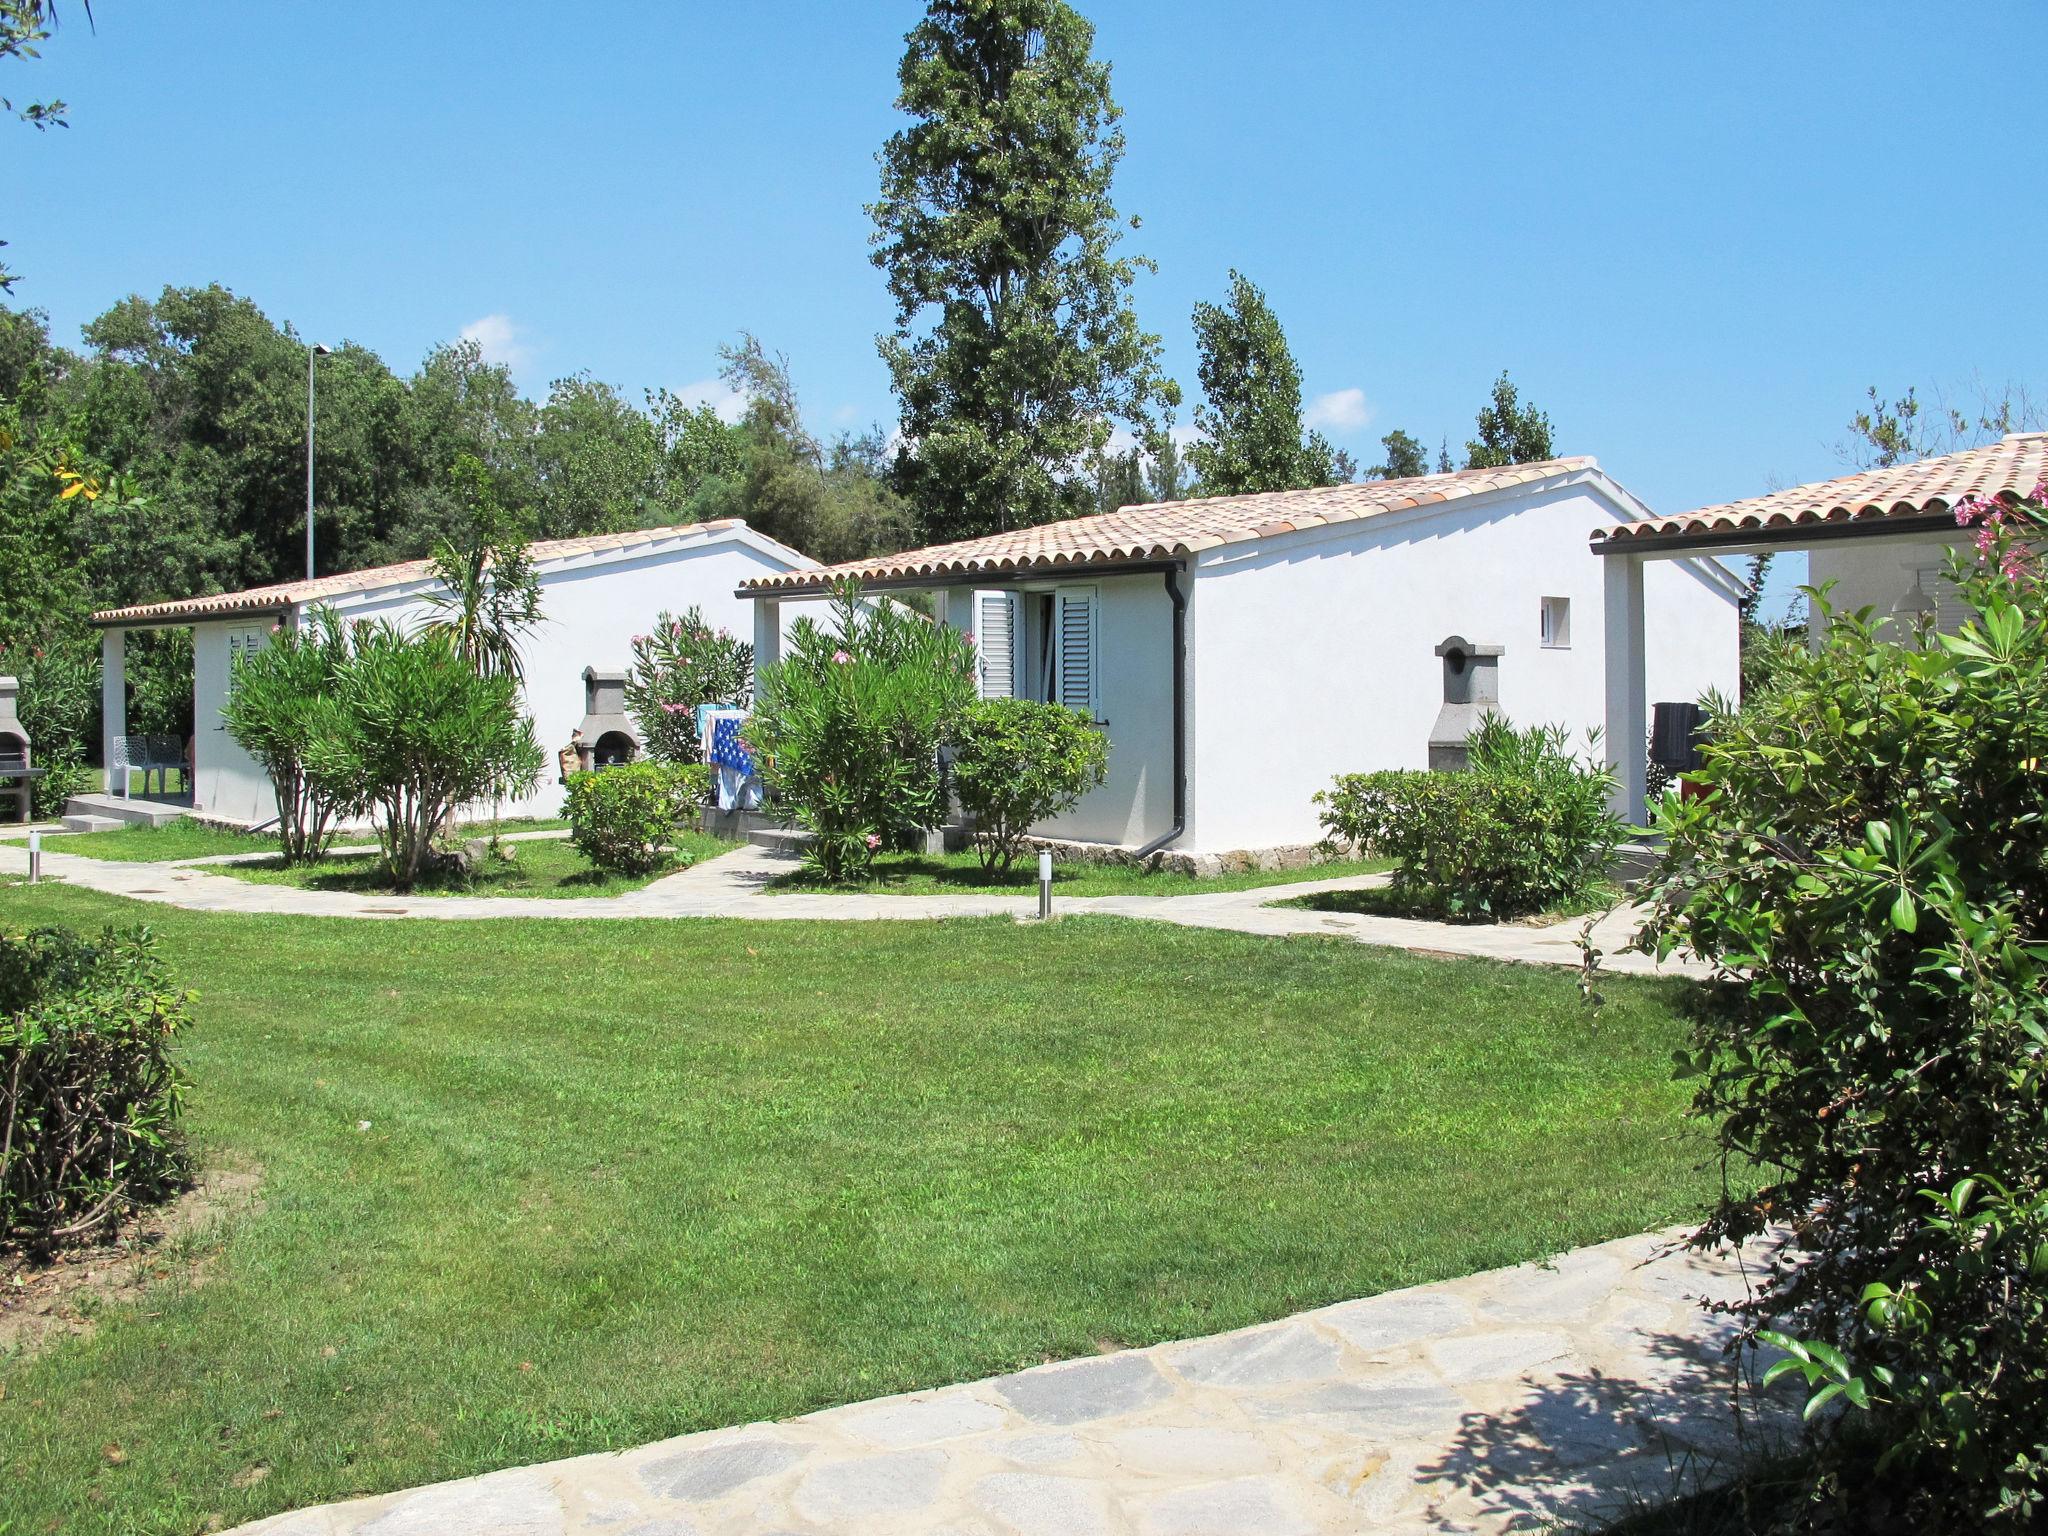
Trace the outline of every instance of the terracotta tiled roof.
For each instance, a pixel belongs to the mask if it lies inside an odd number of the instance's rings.
[[[1133,505],[1118,510],[856,562],[757,578],[742,584],[741,591],[764,594],[817,591],[836,579],[852,578],[867,584],[939,576],[1089,569],[1175,558],[1220,546],[1436,504],[1596,467],[1591,457],[1572,457],[1505,467],[1311,489]]]
[[[303,604],[424,580],[431,575],[431,562],[421,559],[312,579],[280,583],[246,590],[96,612],[93,623],[120,624],[156,621],[172,624],[247,614],[275,613]],[[528,547],[535,562],[551,562],[595,553],[684,538],[697,538],[747,525],[739,518],[693,524],[537,542]]]
[[[1945,516],[1963,499],[1980,496],[2010,499],[2030,496],[2048,474],[2048,433],[2015,433],[1984,447],[1796,487],[1745,500],[1673,516],[1619,524],[1593,533],[1595,549],[1674,540],[1721,536],[1738,543],[1742,535],[1828,525],[1867,525],[1874,534],[1908,519]]]

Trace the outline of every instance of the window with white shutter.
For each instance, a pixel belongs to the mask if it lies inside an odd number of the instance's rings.
[[[1092,719],[1098,715],[1097,674],[1097,621],[1099,602],[1096,587],[1070,587],[1057,590],[1054,605],[1054,655],[1053,676],[1059,702],[1087,712]]]
[[[235,665],[245,657],[253,655],[267,647],[269,636],[267,628],[251,626],[230,628],[226,636],[230,676]]]
[[[975,592],[973,612],[979,693],[982,698],[1014,697],[1016,692],[1016,661],[1018,650],[1018,609],[1014,593],[984,590]]]

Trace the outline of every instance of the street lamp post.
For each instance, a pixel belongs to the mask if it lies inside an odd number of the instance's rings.
[[[315,343],[308,349],[308,387],[306,461],[305,574],[310,581],[315,577],[314,484],[315,370],[316,357],[331,355],[331,348]]]

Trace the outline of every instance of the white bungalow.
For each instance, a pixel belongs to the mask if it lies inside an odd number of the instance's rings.
[[[1631,518],[1594,531],[1590,541],[1604,568],[1608,671],[1607,736],[1616,749],[1622,796],[1640,805],[1645,773],[1644,676],[1655,696],[1662,639],[1655,614],[1669,564],[1695,565],[1704,557],[1740,556],[1764,551],[1806,550],[1810,586],[1832,585],[1829,602],[1840,613],[1869,608],[1882,620],[1909,624],[1924,616],[1952,632],[1965,614],[1945,574],[1949,554],[1970,537],[1955,521],[1956,504],[1970,498],[2020,499],[2037,496],[2048,476],[2048,433],[2025,431],[1980,448],[1864,472],[1664,518]],[[1813,625],[1809,638],[1818,645],[1823,631]]]
[[[753,620],[747,604],[733,596],[734,585],[751,577],[812,569],[816,562],[734,519],[536,543],[530,546],[540,583],[542,624],[521,646],[527,704],[551,767],[528,799],[502,807],[506,815],[553,814],[561,794],[551,755],[595,714],[600,729],[586,731],[586,747],[599,748],[606,729],[631,736],[632,722],[618,718],[613,680],[629,666],[632,636],[650,629],[659,614],[700,607],[711,624],[745,637]],[[126,782],[125,719],[124,641],[127,630],[190,625],[194,634],[194,729],[190,794],[153,813],[142,807],[126,819],[156,819],[186,807],[218,819],[257,825],[276,814],[268,778],[227,732],[221,718],[234,657],[265,646],[277,625],[297,623],[312,607],[328,606],[348,620],[382,618],[411,628],[435,614],[427,598],[438,587],[427,561],[412,562],[222,594],[95,613],[103,634],[103,714],[110,791],[86,809],[123,816]],[[623,752],[626,744],[614,740],[602,749]]]
[[[1607,718],[1607,593],[1583,543],[1597,528],[1650,520],[1651,513],[1586,457],[1291,492],[1151,504],[847,565],[759,575],[737,589],[754,602],[757,660],[773,660],[794,605],[817,602],[836,578],[855,578],[867,592],[931,591],[943,621],[976,636],[983,694],[1057,700],[1088,710],[1111,738],[1108,779],[1071,812],[1037,829],[1048,838],[1146,853],[1261,856],[1314,843],[1320,834],[1312,796],[1341,772],[1428,765],[1454,751],[1488,702],[1517,723],[1561,722],[1576,733]],[[1693,701],[1710,687],[1733,692],[1739,677],[1738,581],[1714,559],[1678,559],[1652,573],[1641,623],[1649,645],[1633,725],[1651,700]]]

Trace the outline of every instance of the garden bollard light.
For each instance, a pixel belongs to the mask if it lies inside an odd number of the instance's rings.
[[[42,852],[40,831],[32,831],[29,836],[29,865],[28,884],[39,884]]]
[[[1041,920],[1049,919],[1051,914],[1053,866],[1052,857],[1049,852],[1041,852],[1039,856],[1038,874],[1039,886],[1039,904],[1038,915]]]

